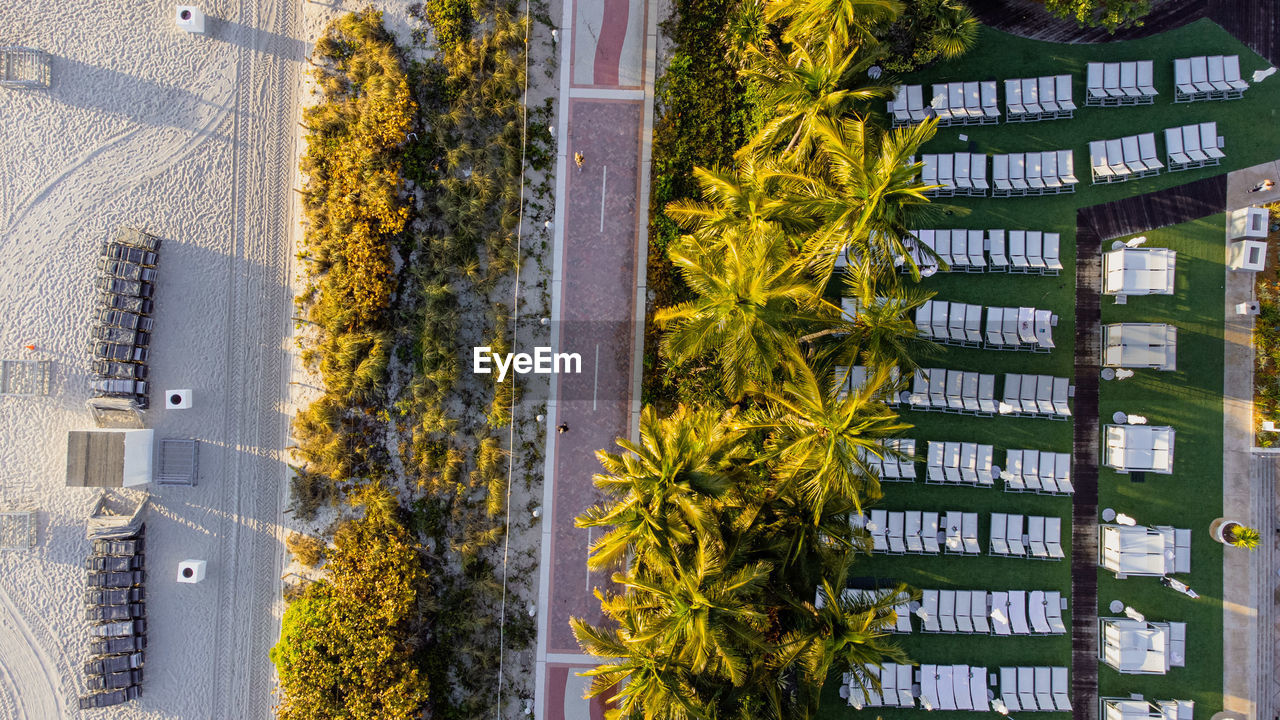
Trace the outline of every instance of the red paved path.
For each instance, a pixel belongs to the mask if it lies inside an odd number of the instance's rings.
[[[615,439],[629,435],[633,305],[635,293],[635,262],[638,225],[636,206],[642,113],[641,102],[571,100],[568,154],[580,152],[586,157],[583,169],[569,168],[563,256],[560,351],[580,353],[584,371],[578,375],[557,375],[557,423],[568,423],[570,431],[556,436],[550,595],[548,653],[581,653],[568,624],[570,616],[599,622],[602,613],[591,589],[606,584],[607,576],[587,578],[588,530],[573,527],[574,517],[601,499],[590,480],[600,467],[594,453],[601,448],[615,448]]]

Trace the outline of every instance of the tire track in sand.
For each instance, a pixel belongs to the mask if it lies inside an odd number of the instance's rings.
[[[0,647],[4,647],[7,661],[0,665],[0,694],[7,700],[6,705],[16,706],[15,717],[21,720],[49,720],[64,716],[58,669],[43,651],[40,644],[6,594],[0,590]]]

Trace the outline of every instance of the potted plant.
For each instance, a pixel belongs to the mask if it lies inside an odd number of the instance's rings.
[[[1214,539],[1224,544],[1255,551],[1260,541],[1260,534],[1258,530],[1236,521],[1219,518],[1210,525],[1210,532]]]

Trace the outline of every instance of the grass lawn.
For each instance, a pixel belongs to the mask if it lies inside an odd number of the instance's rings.
[[[1109,572],[1099,572],[1099,614],[1110,615],[1106,606],[1114,598],[1125,602],[1154,620],[1175,620],[1188,622],[1188,667],[1171,669],[1165,676],[1123,676],[1104,664],[1099,671],[1100,692],[1104,695],[1144,694],[1148,698],[1195,699],[1197,715],[1206,716],[1222,708],[1222,546],[1209,538],[1208,525],[1222,513],[1222,381],[1224,306],[1224,214],[1145,233],[1148,247],[1169,247],[1178,251],[1175,296],[1132,297],[1125,306],[1103,298],[1102,322],[1166,322],[1178,327],[1177,372],[1139,371],[1130,379],[1101,383],[1099,411],[1105,424],[1116,410],[1146,415],[1152,425],[1171,425],[1176,431],[1173,475],[1147,474],[1145,483],[1132,483],[1127,476],[1103,467],[1099,479],[1099,508],[1111,507],[1147,525],[1169,525],[1192,530],[1192,572],[1179,577],[1202,596],[1195,600],[1160,586],[1156,578],[1115,579]]]
[[[1075,194],[1031,198],[943,199],[950,206],[934,227],[1028,229],[1059,232],[1064,271],[1061,277],[994,274],[934,276],[923,284],[940,298],[996,306],[1033,306],[1059,314],[1055,351],[1048,355],[949,348],[921,365],[1001,374],[1019,372],[1065,376],[1073,375],[1075,219],[1079,208],[1182,184],[1280,157],[1280,81],[1268,80],[1251,88],[1240,101],[1173,104],[1172,59],[1200,54],[1239,54],[1244,78],[1269,64],[1212,22],[1203,20],[1149,39],[1101,45],[1066,45],[1027,40],[984,28],[976,48],[959,61],[903,78],[906,83],[929,83],[1072,73],[1075,77],[1076,119],[1023,124],[944,128],[927,147],[928,152],[973,151],[983,153],[1073,149],[1079,186]],[[1128,381],[1103,383],[1100,411],[1105,422],[1118,409],[1148,416],[1152,423],[1173,425],[1177,431],[1175,473],[1137,484],[1104,469],[1101,474],[1099,506],[1127,512],[1145,524],[1170,524],[1193,529],[1193,572],[1184,579],[1203,596],[1195,601],[1159,586],[1156,579],[1133,578],[1121,581],[1100,573],[1099,604],[1120,598],[1155,619],[1187,621],[1190,667],[1175,669],[1165,676],[1121,676],[1106,666],[1100,667],[1100,696],[1144,693],[1148,699],[1194,699],[1198,716],[1207,717],[1222,708],[1221,547],[1207,536],[1208,523],[1221,513],[1223,265],[1223,217],[1215,217],[1148,233],[1149,245],[1178,249],[1178,293],[1173,297],[1133,298],[1127,307],[1104,301],[1103,321],[1172,322],[1179,327],[1179,370],[1175,373],[1140,372]],[[991,557],[880,556],[858,562],[850,573],[856,578],[907,582],[920,588],[1070,590],[1070,561],[1055,562]],[[1214,119],[1225,142],[1223,166],[1099,186],[1090,185],[1087,142],[1153,131],[1163,159],[1163,128]],[[917,483],[885,483],[881,508],[935,511],[959,510],[980,513],[979,537],[985,550],[990,512],[1062,516],[1065,549],[1069,555],[1070,499],[989,490]],[[994,444],[996,464],[1002,465],[1007,447],[1070,452],[1072,424],[1042,419],[981,418],[906,411],[920,454],[930,439]],[[984,665],[1070,665],[1070,638],[998,638],[981,635],[914,635],[898,637],[915,662]],[[1162,93],[1153,107],[1084,108],[1084,75],[1087,62],[1154,59],[1156,87]],[[854,712],[837,695],[837,676],[828,683],[820,717],[838,719]],[[919,710],[877,708],[872,712],[887,719],[919,717]],[[972,712],[933,712],[930,717],[972,718]],[[1036,713],[1049,719],[1065,713]]]

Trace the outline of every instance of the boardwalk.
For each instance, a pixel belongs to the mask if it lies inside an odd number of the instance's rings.
[[[1103,242],[1157,228],[1175,225],[1223,212],[1226,206],[1227,176],[1221,175],[1179,186],[1080,209],[1077,218],[1078,233],[1082,227],[1089,229]]]
[[[991,0],[974,4],[974,11],[984,24],[1018,36],[1053,42],[1074,43],[1094,43],[1145,38],[1207,17],[1220,25],[1239,40],[1274,64],[1276,60],[1279,30],[1277,24],[1279,0],[1167,0],[1155,4],[1153,11],[1144,19],[1142,26],[1119,30],[1113,35],[1101,28],[1081,28],[1073,21],[1056,19],[1044,11],[1042,2],[1034,0]]]

